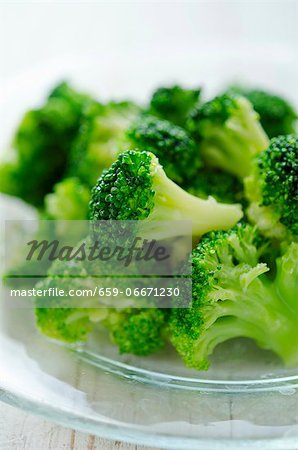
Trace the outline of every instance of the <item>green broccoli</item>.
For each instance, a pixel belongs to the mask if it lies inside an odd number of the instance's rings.
[[[58,220],[88,220],[88,207],[90,199],[90,190],[85,186],[81,184],[79,179],[75,178],[66,178],[53,186],[53,193],[47,194],[45,198],[45,212],[48,218]]]
[[[167,176],[177,183],[183,185],[197,173],[198,169],[201,165],[199,154],[195,143],[185,130],[165,120],[160,120],[155,117],[142,115],[132,125],[127,132],[128,147],[131,149],[145,150],[153,153],[157,156],[164,169]]]
[[[113,103],[106,105],[95,103],[87,109],[81,126],[79,136],[74,145],[72,155],[69,172],[71,175],[79,177],[82,182],[89,186],[93,186],[103,170],[109,168],[121,152],[130,149],[151,151],[158,157],[163,165],[168,176],[178,183],[182,183],[195,173],[200,164],[199,154],[195,143],[185,130],[167,121],[144,114],[140,114],[140,110],[134,104],[127,102]]]
[[[128,353],[140,356],[145,356],[158,351],[164,347],[167,340],[166,326],[168,313],[166,309],[150,308],[125,308],[111,311],[107,318],[103,322],[104,326],[110,331],[112,341],[118,346],[120,353]]]
[[[201,88],[195,89],[186,89],[176,85],[169,87],[159,87],[153,94],[150,103],[150,113],[162,119],[165,119],[172,122],[177,125],[184,126],[188,114],[199,100],[201,92]]]
[[[269,146],[266,150],[256,157],[251,175],[244,180],[245,184],[245,193],[250,204],[247,211],[247,215],[251,222],[255,223],[261,232],[268,236],[282,240],[290,238],[298,233],[298,138],[292,134],[285,136],[280,136],[272,139]]]
[[[36,308],[35,312],[37,327],[44,334],[51,338],[71,343],[85,340],[94,327],[95,323],[103,321],[108,315],[108,308],[93,308],[83,307],[85,299],[81,297],[77,298],[65,296],[60,296],[36,297]],[[45,290],[51,288],[63,289],[67,294],[70,289],[94,289],[94,282],[88,278],[88,274],[83,264],[78,261],[60,261],[58,260],[53,263],[48,272],[48,277],[37,283],[36,289]],[[80,301],[82,308],[69,306],[73,304],[74,300]],[[90,304],[90,297],[88,301]]]
[[[34,239],[38,241],[42,241],[46,240],[50,242],[59,238],[64,245],[76,245],[88,232],[88,225],[87,221],[89,211],[90,191],[75,178],[67,178],[54,186],[54,192],[45,196],[45,210],[39,214],[39,220],[37,229],[34,235]],[[27,261],[21,252],[18,256],[20,261],[7,271],[4,277],[6,284],[12,287],[16,276],[22,279],[22,286],[27,287],[33,287],[36,282],[35,276],[43,275],[52,262],[44,258],[42,261],[36,260]],[[76,223],[70,225],[69,220],[76,220]],[[55,220],[55,223],[51,223],[50,220]]]
[[[187,220],[192,221],[193,231],[193,236],[200,236],[211,230],[227,229],[235,224],[242,216],[241,206],[235,204],[231,205],[218,203],[212,198],[205,200],[190,195],[168,178],[159,163],[157,158],[151,153],[143,151],[144,152],[127,151],[119,156],[117,160],[101,177],[93,189],[90,205],[90,220],[139,220],[154,221]],[[167,231],[174,237],[179,231],[174,228]]]
[[[68,171],[68,175],[72,177],[78,177],[82,183],[91,188],[104,170],[110,167],[117,157],[121,149],[128,148],[125,139],[125,133],[132,121],[136,118],[140,111],[139,107],[133,103],[126,101],[124,102],[111,102],[105,105],[95,102],[91,103],[86,107],[82,118],[78,135],[72,147]]]
[[[251,161],[255,155],[267,148],[269,141],[259,122],[257,113],[253,109],[248,100],[243,97],[229,94],[225,94],[205,103],[197,106],[189,116],[187,127],[198,143],[202,157],[206,165],[221,169],[238,177],[241,179],[250,172]]]
[[[89,307],[92,303],[90,297],[84,296],[76,298],[67,295],[57,297],[53,296],[37,297],[35,314],[38,328],[41,332],[51,338],[71,343],[85,341],[94,328],[100,325],[109,331],[111,339],[119,348],[120,353],[131,353],[140,356],[144,356],[159,350],[165,345],[166,339],[165,327],[167,315],[166,310],[155,308],[134,308],[130,307],[116,308],[111,302],[110,298],[103,298],[101,305],[96,303],[96,297],[94,301],[94,307]],[[71,290],[93,289],[100,284],[100,278],[90,278],[88,269],[83,262],[75,261],[58,261],[52,264],[45,279],[37,284],[34,288],[42,290],[53,288],[62,289],[67,293]]]
[[[195,177],[191,181],[187,187],[187,191],[193,195],[203,198],[207,198],[210,196],[214,197],[217,201],[225,203],[244,203],[243,183],[236,177],[220,170],[207,167],[204,167],[199,169]]]
[[[261,123],[265,131],[270,138],[279,136],[279,135],[295,133],[295,127],[298,118],[297,113],[292,105],[285,99],[280,96],[274,94],[266,91],[254,89],[250,89],[239,86],[231,87],[230,91],[247,98],[251,103],[255,111],[259,114]]]
[[[298,305],[296,292],[298,283],[298,243],[292,243],[277,261],[277,271],[274,280],[264,275],[269,269],[265,263],[260,262],[267,245],[258,234],[255,228],[249,225],[239,225],[228,231],[212,232],[204,238],[193,252],[192,258],[193,270],[193,298],[191,307],[172,309],[169,321],[170,339],[187,366],[201,370],[209,367],[209,357],[217,345],[232,338],[241,337],[252,338],[261,348],[273,351],[288,365],[298,365],[298,321]]]
[[[88,230],[87,222],[89,215],[90,189],[81,183],[79,179],[75,178],[66,178],[54,185],[54,192],[45,196],[43,217],[47,220],[55,220],[55,224],[52,225],[55,238],[61,239],[68,244],[72,243],[75,244],[84,237]],[[72,226],[70,226],[69,221],[74,220],[77,222]]]
[[[49,96],[44,106],[38,109],[28,111],[24,116],[16,132],[13,143],[13,148],[7,156],[8,160],[0,165],[0,191],[12,195],[17,196],[37,207],[42,207],[44,196],[52,190],[53,185],[62,178],[66,170],[69,152],[72,142],[77,132],[84,105],[89,102],[90,98],[75,91],[67,83],[62,83],[55,88]]]

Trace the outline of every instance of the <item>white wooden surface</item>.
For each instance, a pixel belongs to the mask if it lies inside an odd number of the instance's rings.
[[[132,444],[128,444],[117,441],[111,441],[85,434],[53,424],[43,419],[24,412],[0,402],[0,450],[151,450],[149,447],[145,447]]]

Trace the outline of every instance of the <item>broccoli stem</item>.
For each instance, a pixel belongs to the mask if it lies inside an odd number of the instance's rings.
[[[213,127],[211,137],[201,144],[202,157],[206,160],[206,164],[213,165],[216,167],[220,167],[228,172],[232,173],[240,178],[247,176],[250,172],[253,156],[265,150],[269,144],[269,139],[256,118],[257,115],[245,98],[238,98],[237,101],[239,105],[238,113],[226,121],[224,127]]]
[[[287,249],[287,251],[281,256],[283,257],[277,259],[276,264],[277,268],[277,272],[275,281],[276,291],[278,295],[281,299],[281,302],[286,305],[291,312],[293,318],[296,319],[297,341],[297,348],[298,346],[298,310],[297,291],[298,269],[297,263],[298,257],[298,242],[292,242]]]
[[[249,141],[253,143],[255,151],[254,153],[258,153],[262,151],[267,148],[269,144],[269,140],[261,125],[258,121],[259,116],[251,107],[250,103],[244,98],[239,97],[237,101],[240,106],[239,111],[239,118],[240,126],[236,121],[232,120],[227,123],[228,127],[238,133],[242,132],[243,136]]]
[[[257,136],[258,133],[254,132],[255,136],[254,137],[255,141],[251,139],[251,135],[247,135],[247,132],[242,129],[238,129],[232,120],[225,125],[230,129],[231,133],[227,134],[225,130],[219,128],[214,132],[211,140],[201,145],[202,154],[207,164],[217,167],[220,167],[228,172],[233,174],[242,179],[250,173],[253,156],[266,149],[269,144],[268,138],[264,135]]]
[[[241,290],[235,295],[234,291],[230,299],[220,302],[216,305],[216,314],[213,313],[213,323],[209,322],[209,326],[196,343],[197,355],[200,359],[210,355],[214,349],[218,344],[230,339],[237,337],[243,337],[250,338],[256,341],[261,348],[275,352],[284,362],[288,366],[294,366],[298,364],[298,328],[297,318],[282,302],[274,284],[267,280],[263,280],[255,279],[245,293]],[[292,345],[297,340],[297,347]],[[227,290],[226,297],[229,295]]]
[[[244,322],[233,316],[226,316],[218,319],[209,329],[205,331],[201,338],[196,342],[195,351],[195,360],[200,361],[198,369],[208,369],[209,365],[206,361],[206,357],[212,354],[215,348],[220,344],[234,338],[244,337],[256,340],[259,332],[258,328],[249,323]],[[203,367],[201,361],[205,362]]]
[[[246,148],[246,144],[243,144],[239,139],[239,142],[235,141],[235,138],[226,134],[226,132],[221,129],[217,129],[212,136],[212,141],[208,141],[201,145],[201,151],[206,163],[211,166],[218,167],[241,178],[245,177],[249,172],[249,168],[251,163],[249,154]]]
[[[163,170],[159,170],[157,167],[153,177],[153,184],[152,188],[155,192],[154,201],[154,210],[147,220],[188,220],[192,221],[193,235],[200,236],[211,230],[224,230],[229,228],[239,221],[242,216],[241,206],[237,204],[230,205],[218,203],[214,198],[210,197],[205,201],[186,192],[167,177]]]

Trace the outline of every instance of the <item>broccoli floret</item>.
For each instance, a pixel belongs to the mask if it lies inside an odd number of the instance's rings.
[[[86,340],[92,329],[92,323],[89,319],[88,310],[86,309],[65,308],[61,307],[53,308],[45,308],[41,307],[36,309],[36,321],[38,329],[45,335],[51,338],[70,343],[80,342]],[[56,284],[50,283],[48,279],[44,284],[37,287],[39,288],[46,289],[52,287],[56,287]],[[63,285],[60,281],[59,286]]]
[[[89,215],[90,189],[81,183],[79,179],[75,178],[66,178],[54,186],[54,192],[46,195],[44,203],[45,207],[43,214],[46,220],[55,220],[55,224],[53,224],[53,230],[56,238],[66,239],[68,243],[71,243],[75,244],[84,237],[88,230],[87,222]],[[74,220],[76,221],[74,225],[70,227],[69,220]]]
[[[108,317],[103,323],[110,331],[112,340],[119,348],[120,353],[128,353],[140,356],[146,356],[160,350],[165,346],[166,339],[167,310],[155,308],[142,308],[144,309],[131,308],[111,312]]]
[[[187,188],[188,192],[196,196],[203,198],[207,198],[210,196],[214,197],[217,201],[225,203],[243,203],[244,199],[243,187],[243,183],[236,177],[220,170],[207,167],[199,169],[196,176],[191,180],[191,182]]]
[[[119,154],[126,149],[145,150],[150,151],[158,156],[168,176],[178,183],[182,183],[195,173],[200,164],[199,154],[195,143],[185,130],[169,122],[144,114],[140,115],[140,109],[133,104],[128,102],[103,105],[96,103],[90,105],[84,116],[80,130],[79,136],[74,145],[72,152],[72,160],[70,166],[69,173],[80,178],[82,182],[89,186],[93,186],[103,170],[109,168]]]
[[[36,298],[36,308],[35,312],[37,327],[44,334],[51,338],[71,343],[86,340],[93,328],[95,323],[100,322],[106,318],[108,314],[108,308],[83,308],[84,298],[81,297],[77,299],[65,295],[57,297],[53,296]],[[71,289],[89,289],[94,288],[93,282],[88,278],[88,274],[82,263],[77,261],[69,261],[67,262],[58,260],[53,263],[48,272],[48,277],[36,284],[36,289],[45,290],[51,288],[64,289],[66,294]],[[82,303],[82,308],[73,307],[69,307],[74,300],[78,300]]]
[[[279,136],[279,135],[295,133],[295,126],[298,116],[293,106],[285,99],[270,92],[254,89],[249,89],[239,86],[230,88],[231,92],[242,95],[250,101],[255,111],[259,114],[261,123],[265,131],[270,138]]]
[[[153,221],[188,220],[192,221],[193,231],[193,236],[200,236],[211,230],[220,229],[227,229],[235,224],[242,216],[241,206],[237,205],[219,204],[212,198],[205,200],[190,195],[168,178],[154,155],[148,152],[127,151],[119,156],[116,162],[101,177],[93,189],[90,205],[90,220],[142,220]],[[168,231],[173,237],[176,232],[175,228]]]
[[[88,220],[88,207],[90,199],[90,190],[79,182],[81,181],[76,178],[67,178],[57,184],[53,187],[54,192],[49,194],[45,197],[45,211],[48,217],[48,218],[58,220]]]
[[[260,231],[266,235],[282,240],[298,234],[298,138],[292,134],[285,136],[281,136],[272,139],[268,148],[255,159],[253,169],[251,175],[245,179],[245,191],[250,204],[247,211],[247,215],[252,222],[256,224]]]
[[[160,118],[168,120],[179,126],[184,126],[188,114],[193,108],[198,101],[201,93],[201,89],[186,89],[176,85],[169,87],[162,87],[157,89],[153,94],[150,103],[150,112]]]
[[[125,308],[117,309],[104,298],[102,306],[95,303],[94,308],[90,308],[90,298],[86,297],[73,298],[66,295],[57,297],[36,297],[36,316],[37,326],[41,332],[51,338],[71,343],[85,341],[92,330],[100,324],[109,331],[111,339],[119,348],[120,353],[129,353],[142,356],[158,351],[166,344],[166,327],[167,311],[156,308]],[[66,294],[70,290],[94,289],[95,281],[89,278],[84,263],[77,261],[55,261],[49,269],[47,278],[37,284],[35,288],[40,290],[52,288],[63,289]],[[99,279],[95,282],[98,286]],[[72,307],[74,300],[76,304]]]
[[[292,243],[284,254],[277,260],[277,272],[273,281],[263,274],[269,270],[265,263],[259,262],[266,245],[251,225],[237,225],[233,230],[213,232],[204,238],[193,252],[192,260],[193,268],[193,298],[191,307],[172,309],[169,325],[171,341],[187,366],[202,370],[207,369],[209,365],[209,357],[217,345],[232,338],[243,337],[253,339],[261,348],[273,351],[288,365],[298,364],[297,328],[298,306],[296,291],[298,280],[298,244]]]
[[[234,175],[241,179],[250,173],[251,160],[254,156],[267,148],[269,141],[259,122],[257,113],[253,109],[248,100],[243,97],[230,94],[225,94],[205,103],[197,106],[192,112],[188,120],[188,129],[197,141],[200,149],[201,154],[207,166],[216,167]]]
[[[13,143],[13,148],[8,156],[9,160],[0,166],[0,191],[12,195],[17,196],[37,207],[42,207],[44,196],[51,191],[54,184],[62,178],[66,169],[69,151],[73,139],[77,132],[83,107],[90,99],[86,96],[76,92],[67,83],[62,83],[53,90],[44,106],[39,109],[28,111],[24,116],[17,130]]]
[[[78,136],[73,144],[68,171],[69,176],[74,176],[79,178],[83,184],[85,184],[91,188],[104,170],[110,167],[117,157],[120,151],[121,146],[127,148],[128,144],[125,141],[125,133],[132,121],[136,118],[140,111],[139,107],[135,104],[131,102],[111,102],[105,105],[96,102],[92,102],[86,107],[82,118]]]
[[[153,153],[157,156],[165,171],[168,177],[177,183],[183,185],[196,174],[198,169],[201,165],[199,154],[196,144],[184,129],[165,120],[161,120],[155,117],[142,115],[138,120],[136,120],[127,132],[128,146],[132,149],[145,150]]]

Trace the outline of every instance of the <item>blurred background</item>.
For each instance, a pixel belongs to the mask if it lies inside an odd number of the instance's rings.
[[[19,82],[42,68],[59,70],[67,75],[74,63],[81,67],[92,62],[96,65],[99,73],[108,73],[117,86],[116,91],[122,91],[127,79],[135,92],[143,91],[146,84],[177,80],[193,83],[202,79],[211,89],[217,75],[231,77],[279,87],[280,91],[288,92],[284,82],[286,73],[291,80],[297,79],[298,4],[297,0],[212,0],[198,1],[122,1],[118,2],[110,1],[33,1],[0,1],[0,77],[2,94],[15,77]]]
[[[104,1],[31,1],[0,1],[0,109],[2,129],[8,130],[10,122],[25,109],[37,103],[56,82],[62,78],[69,79],[79,86],[104,98],[129,96],[143,101],[157,84],[178,82],[191,85],[204,85],[207,96],[230,82],[239,81],[276,90],[298,104],[298,2],[294,0],[264,0],[150,1]],[[14,104],[12,113],[8,105]]]

